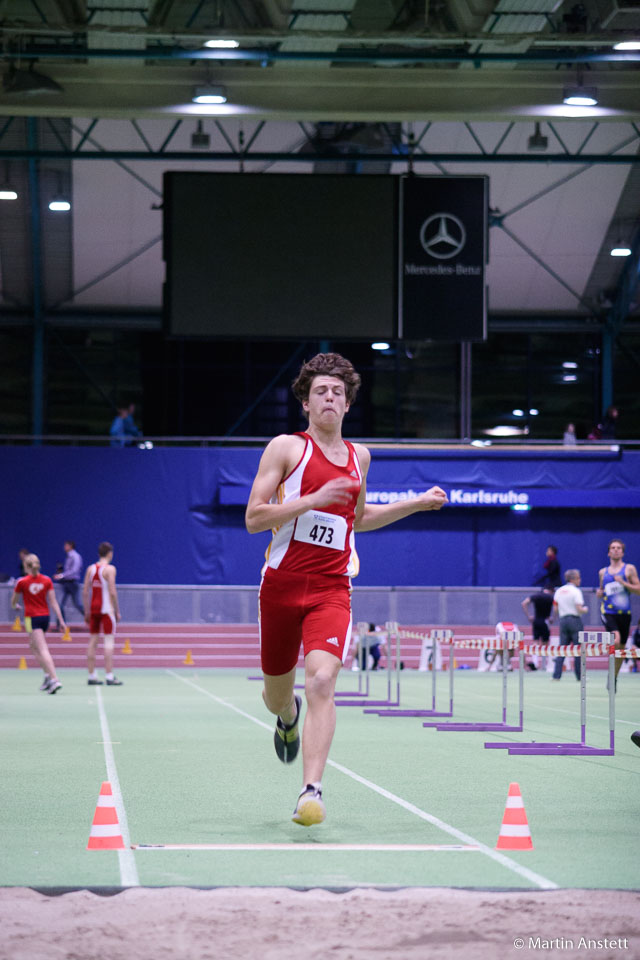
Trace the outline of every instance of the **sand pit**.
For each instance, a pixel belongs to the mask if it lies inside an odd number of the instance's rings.
[[[132,888],[108,897],[83,890],[50,897],[26,888],[0,889],[1,960],[198,960],[278,960],[289,957],[316,960],[488,960],[553,954],[566,960],[640,958],[640,892],[566,890],[531,892],[487,892],[437,888],[390,890],[364,889],[336,892],[319,889],[299,891],[282,888],[225,888],[206,890],[179,888]]]

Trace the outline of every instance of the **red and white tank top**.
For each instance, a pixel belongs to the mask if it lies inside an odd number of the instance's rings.
[[[347,477],[359,481],[347,505],[331,505],[326,508],[310,510],[274,529],[272,539],[267,551],[263,573],[269,568],[298,573],[336,574],[353,577],[358,573],[359,563],[354,543],[353,525],[357,500],[362,480],[362,473],[356,452],[352,444],[344,440],[348,450],[348,463],[344,466],[338,466],[327,458],[319,447],[307,433],[300,433],[306,442],[302,457],[294,469],[280,484],[271,502],[284,503],[316,491],[332,479]]]
[[[114,613],[109,592],[108,584],[104,577],[104,569],[108,564],[105,562],[99,562],[91,565],[91,603],[90,612],[93,614],[109,614],[113,616]]]
[[[28,575],[18,580],[14,589],[15,594],[22,594],[24,601],[24,614],[29,617],[42,616],[49,616],[48,593],[53,587],[51,579],[45,575],[39,574],[35,576]]]

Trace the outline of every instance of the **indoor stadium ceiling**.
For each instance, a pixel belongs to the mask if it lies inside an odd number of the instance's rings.
[[[0,163],[29,158],[100,161],[73,165],[74,217],[74,290],[47,300],[89,307],[131,303],[158,309],[162,274],[156,206],[162,195],[162,170],[172,167],[287,172],[317,169],[402,173],[411,168],[426,174],[487,174],[491,182],[489,305],[492,315],[549,314],[590,318],[618,325],[639,312],[636,298],[640,203],[640,51],[615,51],[614,44],[640,38],[640,0],[585,0],[347,0],[0,0],[2,87],[0,91]],[[568,108],[561,99],[567,85],[596,88],[598,105]],[[194,88],[207,84],[224,87],[227,103],[215,106],[192,103]],[[109,178],[122,178],[125,170],[139,194],[108,192]],[[40,117],[51,126],[37,140],[17,120]],[[613,244],[633,245],[634,255],[626,264],[608,256]],[[111,228],[95,236],[95,217],[101,208]],[[238,47],[206,48],[205,40],[237,40]],[[200,121],[207,144],[194,144]],[[10,256],[12,232],[3,239]]]
[[[639,51],[615,51],[614,43],[639,37],[640,5],[624,0],[586,0],[585,4],[559,0],[228,0],[3,0],[0,5],[5,73],[0,108],[5,113],[58,116],[140,116],[195,113],[191,100],[193,86],[209,82],[226,86],[228,101],[218,114],[312,121],[448,120],[553,118],[567,115],[562,100],[563,85],[581,83],[598,89],[599,105],[590,114],[592,118],[640,120]],[[7,75],[16,70],[41,72],[63,89],[25,90]],[[204,49],[203,42],[213,38],[239,41],[238,49]]]

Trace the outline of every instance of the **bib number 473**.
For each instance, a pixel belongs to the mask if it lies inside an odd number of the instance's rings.
[[[327,545],[327,546],[331,544],[333,540],[333,536],[334,532],[332,527],[328,527],[323,525],[315,524],[309,532],[309,538],[313,540],[315,543]]]

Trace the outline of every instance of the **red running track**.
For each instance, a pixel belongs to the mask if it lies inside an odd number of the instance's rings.
[[[118,669],[129,667],[182,667],[189,651],[195,667],[224,667],[245,668],[252,671],[260,670],[258,624],[143,624],[125,625],[119,624],[116,639],[114,662]],[[47,634],[47,642],[58,667],[85,667],[88,631],[82,624],[71,624],[71,642],[63,642],[61,633],[52,631]],[[23,656],[29,668],[38,666],[29,650],[27,634],[23,631],[14,633],[10,624],[2,624],[0,628],[0,668],[17,668]],[[479,625],[452,626],[456,639],[495,638],[495,626]],[[401,658],[406,668],[418,668],[421,645],[420,639],[402,639]],[[478,651],[458,649],[454,653],[456,664],[477,667]],[[401,624],[402,630],[428,633],[430,626]],[[590,658],[589,667],[606,667],[605,658]],[[450,648],[445,647],[442,652],[445,669],[448,664]],[[351,664],[351,655],[345,663],[348,668]],[[122,653],[126,645],[132,653]],[[527,632],[524,639],[532,640]],[[298,665],[304,665],[301,657]]]

